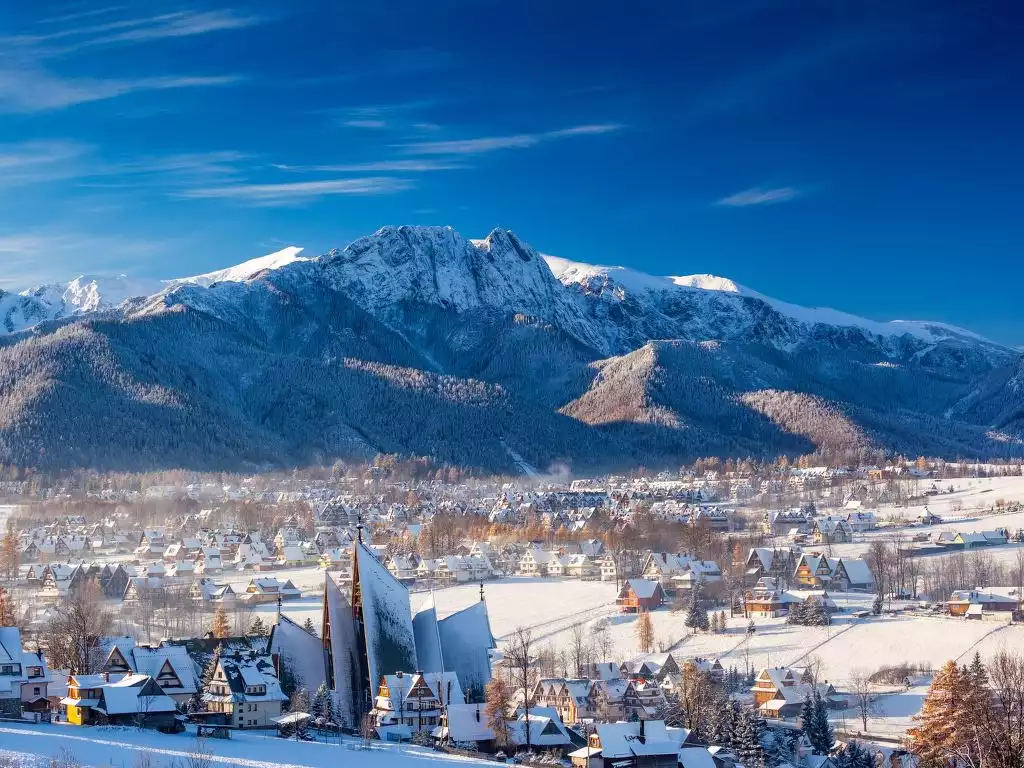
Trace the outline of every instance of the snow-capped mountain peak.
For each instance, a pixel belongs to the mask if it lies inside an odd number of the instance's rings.
[[[235,266],[199,275],[166,281],[168,285],[192,284],[206,287],[219,282],[243,282],[252,278],[265,271],[279,269],[299,261],[310,261],[312,258],[299,256],[303,247],[289,246],[279,251],[260,257],[252,259]]]

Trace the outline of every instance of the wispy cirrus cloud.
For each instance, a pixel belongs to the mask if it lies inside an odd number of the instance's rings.
[[[77,105],[111,100],[134,93],[228,86],[239,82],[244,78],[234,74],[166,74],[125,77],[83,77],[61,74],[52,68],[50,60],[97,46],[140,44],[166,39],[202,35],[217,31],[243,28],[261,22],[261,18],[228,10],[195,11],[187,10],[141,17],[118,17],[119,8],[106,8],[75,13],[39,22],[32,31],[0,37],[0,113],[32,113],[63,109]]]
[[[415,184],[411,179],[392,177],[361,177],[357,178],[334,179],[300,182],[249,184],[238,184],[209,187],[200,187],[183,190],[177,196],[188,199],[225,199],[258,206],[289,206],[334,195],[357,196],[369,196],[393,194],[412,188]]]
[[[617,123],[582,125],[543,132],[484,137],[468,139],[415,142],[399,145],[404,153],[415,155],[476,155],[500,150],[532,147],[547,141],[587,135],[596,135],[614,132],[626,127]]]
[[[227,86],[240,82],[243,78],[236,75],[198,76],[163,76],[122,79],[63,78],[37,66],[4,66],[0,62],[0,113],[30,113],[57,110],[81,104],[104,101],[139,92]]]
[[[466,168],[463,164],[447,161],[411,159],[407,160],[391,160],[350,164],[334,164],[303,166],[296,166],[280,164],[273,164],[274,168],[284,171],[301,172],[354,173],[393,172],[406,172],[421,173]]]
[[[342,121],[343,126],[352,128],[373,129],[383,129],[388,127],[388,122],[384,120],[374,119],[351,119]]]
[[[90,47],[120,44],[137,44],[156,40],[194,36],[220,31],[240,29],[261,23],[263,18],[252,15],[240,14],[232,10],[216,10],[204,11],[185,10],[141,17],[118,18],[86,24],[71,24],[62,28],[9,36],[0,39],[6,45],[33,49],[38,56],[60,56]],[[67,16],[55,21],[62,24],[80,21],[87,16],[80,14]],[[94,12],[89,18],[116,13],[119,9],[112,8],[104,12]]]
[[[743,207],[776,204],[790,201],[800,195],[800,190],[790,186],[770,188],[755,187],[745,190],[720,199],[716,203],[716,205],[730,207]]]

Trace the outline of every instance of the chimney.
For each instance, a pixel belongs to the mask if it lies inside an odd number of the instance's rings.
[[[639,737],[642,742],[645,738],[645,721],[642,717],[639,721]]]

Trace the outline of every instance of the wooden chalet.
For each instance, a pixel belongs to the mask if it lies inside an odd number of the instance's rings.
[[[622,613],[636,613],[658,609],[665,603],[665,594],[664,590],[659,582],[646,579],[629,579],[623,584],[616,601]]]

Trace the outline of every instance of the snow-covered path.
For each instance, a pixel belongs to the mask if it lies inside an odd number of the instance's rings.
[[[154,756],[154,766],[186,761],[196,746],[194,731],[174,736],[128,728],[95,728],[64,725],[1,724],[0,729],[0,756],[10,752],[41,766],[65,749],[86,767],[114,766],[121,768],[131,767],[142,753]],[[271,734],[235,732],[230,740],[206,740],[211,767],[234,766],[241,768],[318,768],[340,764],[347,764],[370,768],[428,768],[432,765],[459,763],[468,768],[491,763],[409,746],[388,745],[375,742],[372,749],[362,749],[359,740],[349,740],[340,745],[284,740]]]

